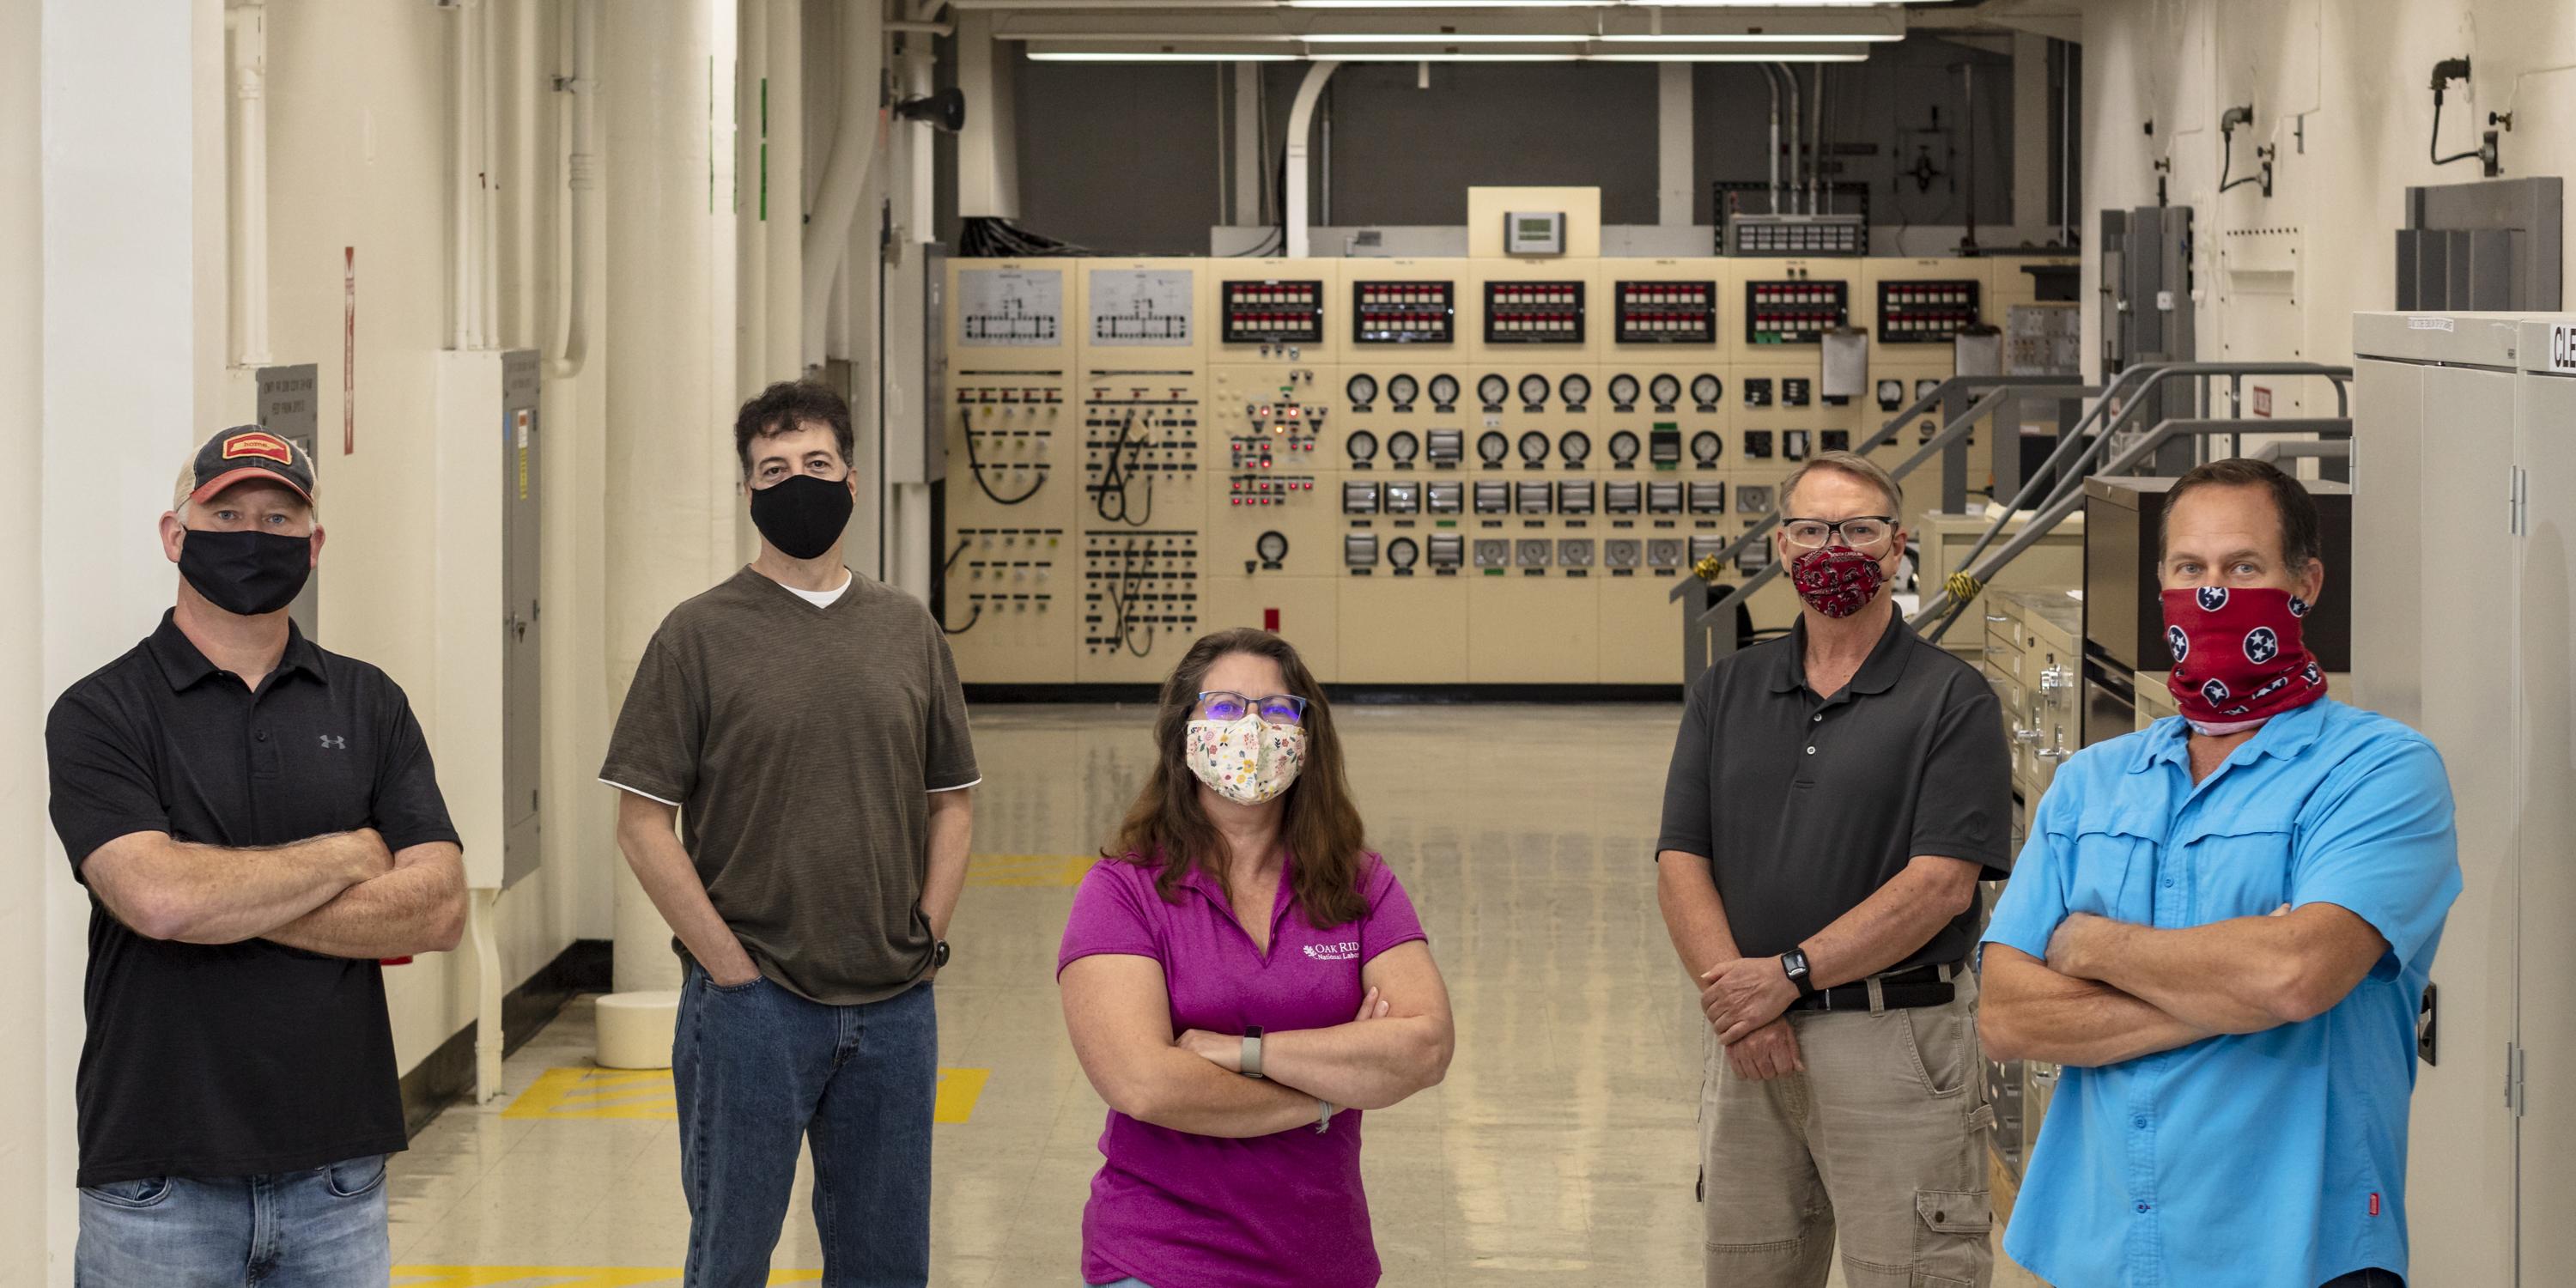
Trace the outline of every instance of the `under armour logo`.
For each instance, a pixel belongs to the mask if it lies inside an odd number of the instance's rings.
[[[319,735],[320,746],[325,749],[346,749],[346,743],[345,736]]]

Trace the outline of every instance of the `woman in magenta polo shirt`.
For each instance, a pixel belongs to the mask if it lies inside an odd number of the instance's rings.
[[[1380,1279],[1359,1167],[1361,1111],[1388,1107],[1441,1080],[1453,1049],[1448,997],[1414,912],[1392,870],[1366,848],[1323,693],[1289,645],[1274,633],[1241,628],[1200,639],[1166,681],[1154,730],[1158,763],[1112,844],[1078,890],[1059,954],[1059,977],[1070,1035],[1086,1075],[1111,1108],[1084,1222],[1084,1281],[1134,1288],[1366,1288]]]

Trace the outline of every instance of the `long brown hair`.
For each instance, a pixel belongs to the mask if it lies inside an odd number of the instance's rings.
[[[1283,837],[1293,858],[1292,894],[1304,915],[1319,929],[1343,925],[1365,916],[1369,909],[1360,885],[1366,850],[1364,828],[1351,799],[1340,748],[1324,693],[1289,642],[1269,631],[1241,627],[1204,636],[1182,657],[1163,687],[1153,733],[1158,754],[1155,767],[1101,858],[1159,867],[1155,886],[1165,901],[1177,901],[1179,884],[1192,868],[1223,880],[1224,842],[1199,801],[1199,781],[1186,760],[1186,735],[1207,673],[1219,659],[1240,653],[1267,658],[1279,664],[1291,694],[1305,699],[1306,760],[1300,775],[1284,796]]]

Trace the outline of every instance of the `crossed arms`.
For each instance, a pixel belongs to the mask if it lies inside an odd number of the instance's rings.
[[[1442,1080],[1454,1042],[1448,995],[1426,943],[1416,940],[1389,948],[1363,965],[1362,982],[1370,994],[1353,1022],[1321,1029],[1267,1032],[1262,1041],[1263,1080],[1238,1073],[1239,1036],[1172,1031],[1167,983],[1160,963],[1149,957],[1109,953],[1082,957],[1064,966],[1060,982],[1068,1028],[1085,1075],[1111,1108],[1139,1121],[1191,1134],[1231,1138],[1260,1137],[1315,1123],[1318,1098],[1338,1108],[1384,1109]]]
[[[376,830],[364,828],[275,847],[227,848],[176,841],[162,831],[128,833],[99,846],[81,863],[81,877],[118,921],[149,939],[212,945],[260,939],[327,956],[363,960],[453,950],[462,935],[466,905],[460,847],[448,841],[427,842],[392,852]]]

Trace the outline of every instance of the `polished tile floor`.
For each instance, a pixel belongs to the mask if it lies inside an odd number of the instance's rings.
[[[1695,1285],[1700,1281],[1694,1120],[1700,1022],[1655,910],[1651,853],[1675,706],[1338,707],[1353,782],[1373,840],[1409,887],[1455,999],[1458,1050],[1446,1083],[1368,1121],[1364,1168],[1388,1288],[1501,1285]],[[973,713],[985,783],[977,795],[976,869],[951,932],[958,956],[938,983],[943,1065],[951,1074],[936,1135],[933,1283],[1008,1288],[1078,1284],[1080,1215],[1104,1113],[1063,1036],[1052,956],[1082,866],[1139,784],[1149,761],[1144,707],[983,707]],[[675,1284],[687,1239],[668,1086],[643,1077],[559,1094],[591,1052],[590,1005],[581,1002],[510,1060],[501,1102],[449,1109],[396,1164],[391,1188],[397,1284],[418,1288],[583,1288]],[[776,1283],[815,1282],[819,1256],[802,1182],[773,1263]],[[2001,1288],[2037,1282],[2005,1267]]]

